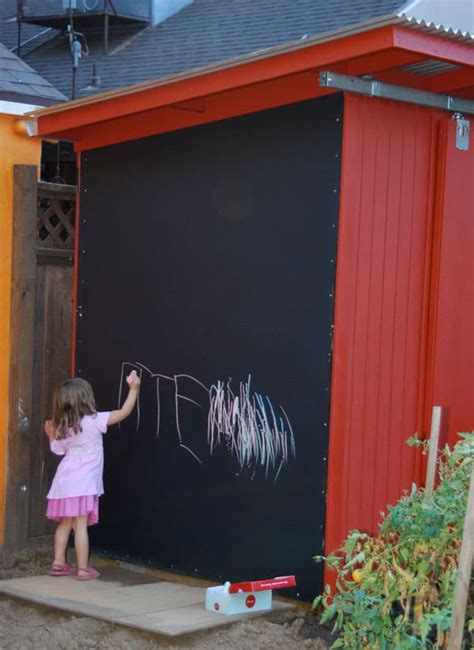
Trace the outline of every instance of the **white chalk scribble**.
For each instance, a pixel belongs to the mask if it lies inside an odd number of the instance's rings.
[[[251,376],[244,382],[240,382],[238,392],[233,392],[231,378],[226,382],[220,381],[208,387],[199,380],[189,374],[177,374],[172,376],[156,373],[141,362],[122,362],[118,402],[119,408],[121,403],[125,376],[132,370],[136,370],[142,380],[146,376],[156,383],[156,437],[160,435],[162,409],[161,402],[161,392],[164,382],[168,382],[173,388],[174,396],[174,413],[178,445],[193,457],[198,463],[203,464],[203,460],[192,448],[192,443],[184,438],[180,414],[182,401],[190,404],[197,408],[207,411],[207,445],[211,454],[222,445],[235,460],[241,470],[249,469],[253,478],[260,468],[267,478],[273,475],[273,482],[277,480],[281,471],[296,454],[293,430],[287,414],[281,405],[275,410],[269,397],[251,390]],[[186,381],[202,395],[202,401],[198,401],[184,394]],[[138,402],[136,414],[136,430],[140,428],[141,410]]]

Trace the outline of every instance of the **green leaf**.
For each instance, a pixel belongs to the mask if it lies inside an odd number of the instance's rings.
[[[351,567],[355,564],[362,563],[366,560],[366,556],[365,552],[361,552],[357,554],[346,564],[347,568]]]
[[[321,603],[323,597],[324,596],[320,595],[316,597],[315,597],[312,603],[312,608],[314,609],[318,607]]]
[[[332,619],[336,613],[336,606],[333,604],[326,609],[321,617],[320,622],[322,624]]]

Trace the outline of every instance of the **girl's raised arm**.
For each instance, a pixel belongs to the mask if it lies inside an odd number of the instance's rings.
[[[129,386],[129,393],[123,405],[119,410],[111,411],[107,423],[108,427],[122,421],[129,416],[135,406],[140,388],[140,379],[134,369],[127,377],[126,380]]]

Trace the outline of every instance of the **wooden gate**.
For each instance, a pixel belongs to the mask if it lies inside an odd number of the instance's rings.
[[[75,215],[75,186],[37,182],[37,167],[20,165],[14,168],[14,209],[11,323],[9,432],[5,546],[13,550],[41,540],[52,532],[52,528],[45,518],[46,495],[57,461],[49,451],[47,438],[43,433],[43,422],[50,416],[53,390],[56,384],[70,375],[72,323],[73,271]]]

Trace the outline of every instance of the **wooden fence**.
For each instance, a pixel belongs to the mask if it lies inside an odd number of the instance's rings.
[[[5,549],[15,550],[43,540],[52,533],[52,527],[45,517],[46,495],[57,461],[48,451],[47,439],[43,432],[43,423],[51,414],[52,391],[57,383],[70,375],[72,328],[73,271],[76,187],[37,182],[37,167],[17,164],[14,168],[13,253],[11,307],[9,432],[8,438]]]

